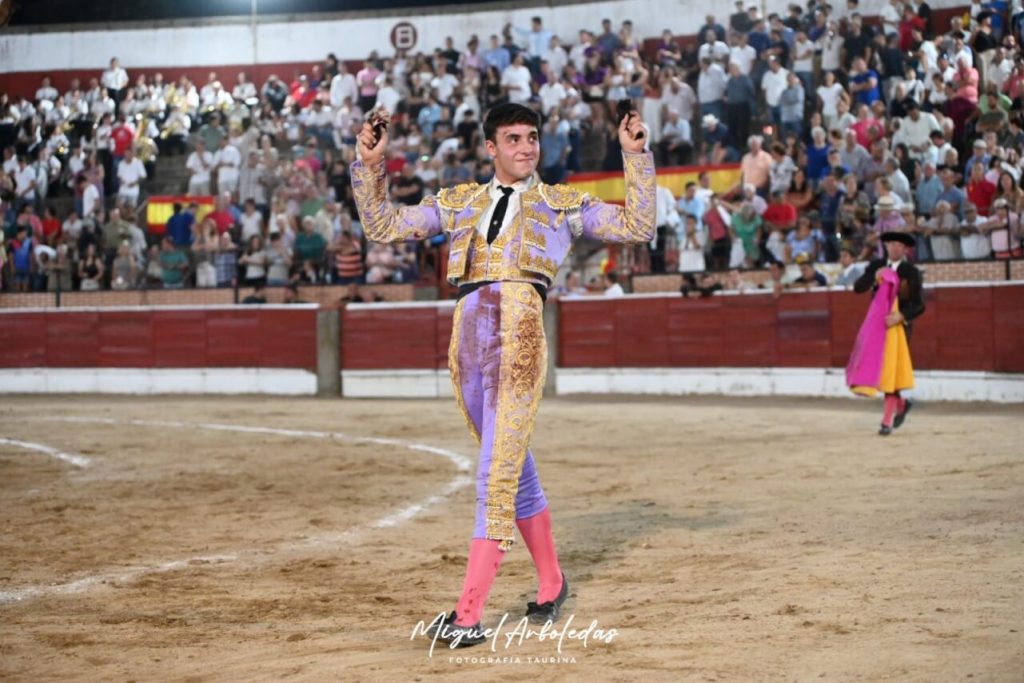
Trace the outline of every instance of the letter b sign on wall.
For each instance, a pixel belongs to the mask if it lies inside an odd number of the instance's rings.
[[[399,22],[393,28],[390,35],[390,40],[393,47],[397,50],[407,50],[411,49],[416,45],[417,39],[417,32],[414,26],[408,22]]]

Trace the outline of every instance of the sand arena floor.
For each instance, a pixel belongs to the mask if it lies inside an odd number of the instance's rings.
[[[567,632],[561,642],[530,637],[511,641],[526,601],[533,598],[534,574],[526,547],[518,543],[504,563],[488,604],[488,624],[510,615],[490,645],[453,652],[411,635],[418,621],[451,609],[460,587],[471,525],[473,446],[453,402],[202,398],[3,397],[0,408],[0,679],[16,681],[517,681],[531,679],[602,681],[1021,681],[1024,677],[1024,418],[1022,406],[922,404],[892,438],[876,437],[879,403],[848,401],[704,399],[557,399],[544,401],[533,440],[572,594],[562,617],[581,630],[597,622],[586,643]]]

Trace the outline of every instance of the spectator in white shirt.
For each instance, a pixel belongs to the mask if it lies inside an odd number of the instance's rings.
[[[663,111],[673,108],[679,112],[681,118],[688,121],[692,121],[697,101],[696,93],[690,85],[675,75],[674,70],[666,67],[658,76],[661,83],[661,98],[660,103]]]
[[[698,60],[708,59],[714,62],[721,63],[727,61],[730,55],[730,48],[723,42],[718,40],[714,31],[709,28],[704,34],[705,43],[701,44],[698,50]]]
[[[899,120],[899,128],[892,137],[892,148],[901,143],[906,144],[912,158],[923,160],[931,145],[931,132],[936,131],[941,131],[941,127],[933,114],[929,112],[921,112],[915,100],[909,100],[906,104],[907,116]]]
[[[257,93],[255,85],[248,81],[244,72],[240,72],[237,77],[237,82],[231,93],[234,100],[240,103],[245,103],[249,100],[257,97]]]
[[[40,88],[36,90],[35,99],[39,101],[45,100],[50,101],[56,101],[59,95],[58,91],[51,85],[51,80],[49,76],[44,76],[42,79]]]
[[[702,117],[711,114],[720,120],[724,117],[724,97],[727,80],[726,73],[719,64],[707,58],[701,60],[700,73],[698,79],[697,97],[700,104],[700,110]]]
[[[565,68],[569,60],[568,55],[560,43],[560,38],[556,35],[552,35],[548,48],[542,55],[542,62],[546,61],[550,66],[551,71],[556,79],[561,79]]]
[[[669,165],[683,165],[688,164],[692,153],[692,132],[689,122],[681,118],[678,111],[674,109],[668,109],[665,122],[662,128],[659,146],[661,154],[660,164]]]
[[[757,57],[757,52],[753,47],[748,44],[746,33],[735,33],[732,38],[733,45],[730,49],[729,54],[729,61],[737,64],[741,74],[749,76],[753,64]]]
[[[762,77],[761,85],[764,95],[766,104],[770,111],[773,123],[777,126],[781,126],[781,112],[780,101],[781,95],[788,85],[788,70],[784,69],[776,56],[772,55],[769,59],[769,68]]]
[[[338,68],[338,72],[332,79],[330,86],[330,103],[333,109],[339,109],[348,97],[353,103],[358,100],[358,89],[354,75],[348,72],[343,62],[339,62]],[[395,111],[391,109],[387,111]]]
[[[84,219],[91,219],[96,217],[94,215],[97,210],[102,210],[102,206],[99,188],[84,175],[78,179],[80,189],[82,193],[82,215]]]
[[[557,78],[553,73],[549,63],[543,60],[540,65],[541,73],[546,79],[546,82],[540,86],[538,93],[541,100],[542,108],[542,113],[546,116],[551,110],[560,108],[568,95],[566,88]]]
[[[190,173],[187,195],[192,196],[198,195],[203,196],[210,195],[211,171],[214,165],[213,154],[207,151],[202,139],[197,137],[195,143],[195,148],[186,161],[186,168]]]
[[[144,165],[141,160],[135,157],[133,147],[128,147],[124,156],[118,164],[117,171],[117,176],[119,183],[118,198],[126,204],[133,207],[137,205],[140,192],[141,182],[146,179],[147,175]]]
[[[814,91],[813,63],[816,46],[809,40],[805,32],[801,30],[796,32],[796,36],[792,48],[792,62],[793,70],[799,78],[803,86],[805,93],[809,94]]]
[[[605,288],[603,294],[607,297],[619,297],[624,296],[625,293],[622,287],[618,282],[618,275],[614,272],[609,272],[604,274],[604,284]]]
[[[110,60],[109,68],[103,72],[101,79],[102,86],[106,88],[107,92],[114,101],[115,107],[123,98],[127,87],[129,83],[129,78],[127,72],[119,65],[119,60],[115,57]]]
[[[213,164],[217,171],[217,184],[218,192],[222,194],[227,193],[234,195],[237,190],[241,157],[237,148],[231,144],[228,136],[220,138],[220,145],[218,150],[213,156]]]
[[[593,44],[594,37],[588,30],[579,30],[579,39],[575,45],[569,50],[569,60],[576,68],[578,72],[583,72],[586,62],[588,50],[597,48]]]
[[[522,53],[517,53],[511,64],[502,72],[500,84],[505,90],[511,102],[521,104],[525,103],[530,99],[532,92],[530,83],[532,79],[529,69],[524,64],[524,59]]]
[[[4,174],[13,176],[17,171],[19,167],[15,147],[11,146],[3,148],[3,158],[2,169]]]
[[[450,101],[455,88],[459,86],[459,80],[452,74],[445,70],[439,70],[439,73],[431,79],[430,86],[433,90],[436,98],[439,102],[446,103]]]
[[[18,160],[18,168],[14,176],[15,184],[15,211],[19,214],[25,205],[35,205],[37,196],[37,173],[35,168],[29,164],[27,158],[23,155],[19,155]]]

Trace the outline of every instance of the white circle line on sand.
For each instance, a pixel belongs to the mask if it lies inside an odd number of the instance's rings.
[[[270,552],[307,547],[320,546],[357,540],[361,531],[396,527],[414,518],[430,507],[472,483],[467,473],[472,469],[472,460],[463,454],[430,445],[387,438],[348,435],[340,432],[313,431],[215,423],[196,423],[180,421],[138,420],[121,420],[109,418],[64,416],[38,418],[44,421],[55,421],[84,424],[127,425],[143,427],[160,427],[277,435],[304,438],[333,439],[352,442],[394,446],[427,453],[445,458],[455,466],[459,474],[444,485],[440,492],[366,524],[342,531],[309,537],[277,545]],[[245,549],[226,554],[197,556],[148,566],[128,567],[57,584],[27,587],[0,592],[0,604],[18,602],[45,595],[79,593],[99,585],[130,581],[145,575],[176,570],[198,565],[231,563],[245,556],[266,555],[268,549]],[[50,451],[49,447],[34,444]],[[16,442],[20,445],[30,442]]]
[[[88,467],[91,463],[90,458],[77,454],[65,452],[53,447],[40,443],[0,437],[0,444],[10,445],[25,449],[44,453],[65,462],[80,468]]]

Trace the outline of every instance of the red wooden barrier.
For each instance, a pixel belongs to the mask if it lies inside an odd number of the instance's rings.
[[[201,368],[222,367],[298,368],[315,371],[317,366],[316,325],[317,310],[310,308],[254,308],[248,309],[194,309],[190,310],[120,309],[93,311],[57,311],[5,313],[0,316],[0,368],[37,367]]]
[[[590,298],[559,302],[559,340],[549,340],[563,367],[844,367],[870,298],[844,290],[787,294],[777,299],[764,294],[688,299],[670,296],[616,299]],[[922,369],[976,370],[1024,373],[1024,285],[926,289],[927,312],[915,322],[911,341],[915,367]],[[393,308],[346,310],[342,337],[343,367],[356,369],[445,368],[451,325],[451,308]]]

